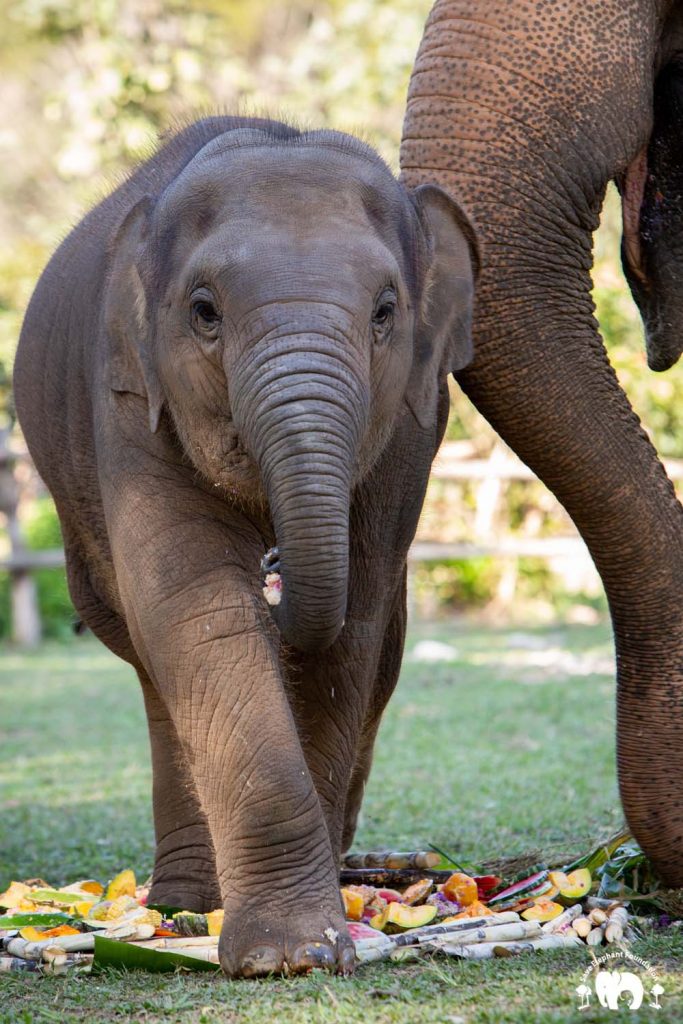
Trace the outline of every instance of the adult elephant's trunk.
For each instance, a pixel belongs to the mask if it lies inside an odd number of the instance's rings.
[[[260,469],[274,525],[282,587],[280,603],[272,607],[272,613],[285,641],[306,652],[325,648],[333,642],[343,625],[346,612],[349,556],[349,507],[355,456],[367,412],[367,397],[349,356],[350,345],[327,334],[289,335],[257,344],[235,377],[234,419]]]
[[[622,800],[630,826],[664,882],[682,886],[683,794],[683,516],[672,487],[612,371],[595,324],[590,292],[591,240],[606,183],[642,148],[649,129],[648,110],[657,25],[642,17],[644,5],[627,0],[539,5],[532,0],[474,5],[468,0],[440,0],[432,11],[411,83],[401,156],[403,178],[411,187],[434,180],[457,195],[479,228],[484,256],[474,320],[475,362],[458,378],[479,409],[564,504],[587,542],[605,585],[614,623],[618,670],[618,765]]]

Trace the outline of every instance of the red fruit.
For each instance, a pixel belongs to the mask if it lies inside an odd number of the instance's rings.
[[[379,889],[376,894],[380,897],[387,903],[397,902],[402,903],[404,902],[402,894],[396,890],[390,889]]]
[[[477,886],[479,900],[485,902],[487,898],[503,881],[500,877],[493,875],[487,875],[483,876],[473,876],[475,882]]]

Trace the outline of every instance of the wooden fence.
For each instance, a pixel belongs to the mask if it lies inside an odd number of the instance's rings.
[[[495,516],[503,501],[505,482],[537,480],[533,472],[500,443],[494,448],[489,459],[477,458],[469,441],[443,444],[433,468],[432,480],[476,483],[475,541],[451,542],[424,537],[421,529],[409,553],[410,564],[488,556],[509,560],[530,557],[545,559],[574,558],[590,560],[586,547],[575,529],[564,536],[519,536],[495,530]],[[26,451],[11,447],[7,434],[0,431],[0,512],[6,536],[4,550],[0,548],[0,571],[9,572],[10,581],[12,640],[22,647],[32,647],[40,642],[42,632],[33,572],[40,569],[59,569],[64,567],[64,553],[62,549],[35,551],[26,546],[20,526],[20,506],[35,489],[37,478]],[[665,465],[672,480],[683,480],[683,460],[668,460]],[[507,589],[511,595],[516,580],[508,576]]]

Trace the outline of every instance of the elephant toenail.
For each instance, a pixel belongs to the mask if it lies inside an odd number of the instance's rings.
[[[355,949],[351,944],[342,948],[339,958],[339,972],[344,975],[352,973],[355,968],[356,958]]]
[[[289,962],[290,970],[294,973],[304,972],[315,968],[334,969],[336,965],[336,954],[329,946],[321,942],[312,941],[298,946]]]
[[[258,977],[274,973],[280,973],[283,969],[283,957],[280,951],[271,946],[263,945],[252,948],[243,959],[241,966],[241,975],[246,978]]]

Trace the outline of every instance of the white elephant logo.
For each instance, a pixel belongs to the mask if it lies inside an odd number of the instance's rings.
[[[614,1010],[619,1009],[619,997],[626,993],[630,996],[630,1001],[627,1005],[629,1009],[634,1011],[640,1008],[644,995],[643,985],[639,977],[632,972],[616,970],[612,971],[600,970],[595,979],[595,991],[601,1006]]]

